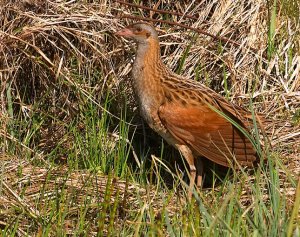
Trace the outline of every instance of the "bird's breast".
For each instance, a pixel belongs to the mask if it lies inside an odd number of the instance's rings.
[[[163,91],[160,85],[159,78],[152,73],[147,70],[147,68],[142,65],[135,65],[132,71],[133,81],[133,85],[135,93],[137,98],[141,116],[145,119],[148,124],[153,123],[153,114],[157,113],[158,110],[163,101]]]

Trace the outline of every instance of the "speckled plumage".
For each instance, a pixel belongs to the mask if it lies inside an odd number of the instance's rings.
[[[251,166],[256,158],[256,152],[250,140],[226,119],[215,110],[221,111],[221,113],[237,123],[246,131],[251,122],[251,114],[243,109],[230,103],[221,96],[209,88],[193,80],[184,78],[170,71],[164,64],[161,59],[159,42],[157,33],[153,27],[144,23],[136,23],[125,28],[116,34],[135,40],[137,44],[137,51],[132,73],[134,89],[137,96],[141,115],[149,125],[153,129],[172,145],[178,149],[185,158],[190,166],[191,178],[189,196],[191,196],[197,169],[198,174],[197,185],[201,187],[202,177],[202,163],[199,157],[203,156],[223,166],[229,166],[235,163],[234,159],[241,165]]]

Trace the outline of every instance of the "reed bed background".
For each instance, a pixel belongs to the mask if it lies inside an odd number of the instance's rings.
[[[300,228],[300,154],[300,74],[299,1],[264,1],[179,1],[80,1],[0,0],[0,7],[0,107],[0,173],[0,228],[2,236],[64,236],[68,235],[89,236],[245,236],[299,236]],[[185,197],[186,166],[179,154],[144,124],[139,116],[130,81],[130,71],[135,47],[133,43],[113,36],[117,30],[141,19],[152,22],[157,28],[160,36],[163,61],[174,71],[209,86],[231,101],[255,112],[264,114],[268,121],[260,138],[264,143],[267,162],[262,162],[256,169],[226,172],[212,164],[207,172],[205,188],[201,191],[196,191],[193,203],[187,203]]]

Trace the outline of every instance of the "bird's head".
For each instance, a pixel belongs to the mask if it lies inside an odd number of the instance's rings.
[[[158,40],[158,35],[154,27],[151,25],[150,24],[141,22],[142,23],[137,23],[130,25],[123,29],[122,29],[114,34],[118,36],[122,36],[126,38],[131,39],[137,42],[137,43],[146,44],[150,42],[152,40]]]

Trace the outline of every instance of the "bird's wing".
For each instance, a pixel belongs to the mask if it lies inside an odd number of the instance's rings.
[[[204,104],[200,106],[173,104],[172,102],[161,105],[158,113],[162,123],[166,128],[179,143],[188,145],[199,155],[206,157],[214,162],[224,166],[229,166],[231,162],[234,163],[234,158],[242,165],[251,165],[256,158],[256,152],[251,143],[239,130],[223,117],[214,111],[207,105]],[[234,120],[238,120],[235,117]]]

